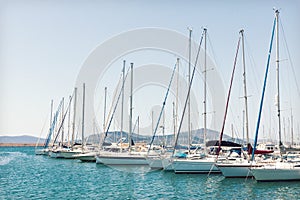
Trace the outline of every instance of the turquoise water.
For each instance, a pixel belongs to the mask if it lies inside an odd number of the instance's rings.
[[[67,160],[53,159],[43,156],[34,156],[34,148],[30,147],[0,147],[0,199],[57,199],[61,198],[66,199],[300,199],[300,182],[288,182],[258,183],[254,180],[250,179],[226,179],[220,175],[212,175],[186,174],[175,174],[171,172],[156,171],[140,173],[131,173],[118,170],[105,166],[93,163],[82,163],[76,160]]]

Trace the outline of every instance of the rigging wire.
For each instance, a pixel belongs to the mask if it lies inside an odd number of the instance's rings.
[[[290,62],[291,68],[293,73],[292,73],[293,75],[297,90],[298,95],[300,98],[300,91],[298,83],[296,77],[296,75],[293,63],[291,57],[290,52],[288,47],[287,42],[285,35],[285,34],[281,20],[282,19],[278,19],[280,20],[280,27],[281,27],[284,40],[286,49],[287,50],[288,58]]]

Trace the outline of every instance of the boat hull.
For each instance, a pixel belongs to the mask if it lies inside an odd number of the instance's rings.
[[[35,155],[48,155],[49,153],[49,149],[36,149],[35,151]]]
[[[163,158],[162,161],[163,170],[166,171],[174,171],[173,162],[173,161],[170,157],[168,158]]]
[[[77,154],[73,155],[74,158],[82,161],[83,162],[96,162],[96,152],[89,152],[91,153],[87,153]]]
[[[216,165],[221,172],[224,177],[229,178],[239,178],[252,177],[253,175],[249,169],[251,166],[251,164],[249,163],[239,163],[241,164],[235,163],[231,163],[233,164],[227,163],[229,164],[225,163],[227,164],[216,164]]]
[[[221,173],[221,172],[215,165],[215,161],[212,159],[194,159],[196,160],[188,159],[174,159],[173,164],[174,169],[175,173]]]
[[[74,155],[81,153],[82,152],[72,151],[50,151],[49,154],[50,157],[53,158],[69,159],[75,159]]]
[[[269,181],[299,181],[300,179],[300,164],[296,165],[292,165],[278,166],[274,165],[270,166],[265,166],[257,168],[251,168],[251,171],[255,178],[258,182]]]
[[[158,169],[163,169],[162,158],[160,157],[147,157],[147,161],[151,169],[156,169],[160,170]]]
[[[101,163],[107,165],[148,165],[145,155],[136,154],[124,153],[113,153],[109,154],[101,153],[95,157],[97,157],[97,163]]]

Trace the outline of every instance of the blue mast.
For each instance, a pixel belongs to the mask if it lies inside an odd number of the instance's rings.
[[[175,73],[176,67],[177,64],[174,65],[176,66],[174,66],[170,81],[167,89],[165,97],[163,103],[159,116],[154,132],[151,140],[149,150],[148,148],[148,153],[150,152],[155,136],[158,128],[161,117],[164,110],[167,99],[169,92],[169,90],[171,86],[173,78]]]
[[[273,23],[273,27],[271,39],[269,49],[268,56],[267,65],[265,73],[264,83],[263,88],[261,99],[260,105],[258,118],[256,128],[254,144],[252,152],[252,156],[251,159],[253,162],[254,158],[254,155],[256,148],[258,137],[259,126],[260,124],[262,110],[264,97],[266,84],[268,74],[270,59],[272,48],[273,41],[275,29],[276,23],[276,18],[275,18]]]
[[[56,125],[57,119],[61,109],[62,105],[62,99],[61,101],[53,118],[53,120],[50,128],[49,131],[47,138],[44,145],[44,148],[47,148],[50,142],[51,137],[53,133],[55,125]]]

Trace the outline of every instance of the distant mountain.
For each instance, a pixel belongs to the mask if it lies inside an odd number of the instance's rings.
[[[0,143],[18,143],[31,144],[35,144],[37,142],[39,138],[32,136],[24,135],[22,136],[0,136]],[[40,142],[38,143],[44,143],[45,139],[40,139]]]
[[[204,129],[202,128],[200,129],[194,130],[192,131],[191,142],[192,144],[196,144],[203,143],[203,139]],[[163,137],[160,132],[159,135],[155,137],[154,142],[156,143],[160,143],[164,140],[166,141],[167,145],[172,145],[174,142],[174,135],[172,134],[167,134],[165,135],[165,139],[163,139]],[[117,142],[119,141],[121,137],[121,133],[117,131],[108,132],[105,142]],[[133,132],[132,137],[132,138],[134,142],[144,142],[148,143],[152,140],[152,136],[139,135]],[[220,132],[208,129],[207,130],[207,134],[206,139],[207,141],[212,140],[218,140]],[[188,142],[188,132],[181,132],[178,139],[178,144],[187,144]],[[99,134],[93,134],[88,137],[88,142],[93,143],[97,143],[101,140]],[[225,134],[223,136],[223,140],[229,141],[233,141],[231,137]],[[127,137],[128,133],[127,132],[123,132],[122,138],[126,138],[125,142],[127,142]],[[234,139],[234,142],[242,144],[242,140],[238,139]]]

